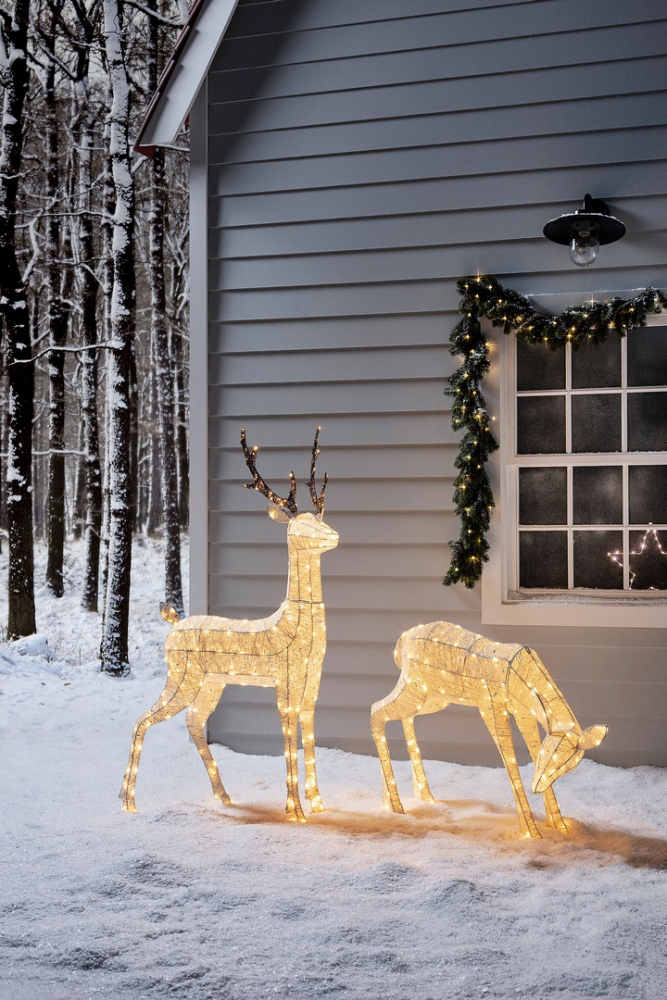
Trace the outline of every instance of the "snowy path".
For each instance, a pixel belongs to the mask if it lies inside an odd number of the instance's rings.
[[[564,814],[579,821],[569,840],[543,829],[543,842],[516,839],[517,820],[505,771],[432,763],[427,767],[433,790],[447,801],[428,808],[411,799],[407,764],[396,767],[410,816],[395,817],[382,810],[378,761],[330,750],[319,751],[320,786],[328,811],[299,827],[285,822],[283,759],[243,756],[219,746],[212,748],[235,806],[225,809],[212,798],[204,768],[188,739],[182,715],[152,729],[146,740],[137,788],[138,816],[124,814],[117,799],[134,721],[160,691],[163,624],[153,613],[154,598],[138,587],[135,636],[136,677],[116,682],[98,675],[92,662],[71,666],[0,646],[2,881],[0,904],[0,1000],[162,1000],[251,1000],[330,997],[348,1000],[446,1000],[460,998],[663,1000],[667,997],[667,771],[645,768],[625,772],[586,761],[556,786]],[[68,597],[56,607],[43,597],[39,627],[51,637],[64,610],[72,620],[57,636],[61,656],[86,637],[93,648],[97,634]]]

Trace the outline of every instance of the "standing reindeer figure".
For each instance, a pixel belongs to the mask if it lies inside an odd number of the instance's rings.
[[[209,616],[192,616],[180,621],[173,608],[162,606],[162,616],[174,626],[164,642],[169,676],[159,700],[136,722],[128,765],[120,795],[124,809],[135,812],[135,783],[145,730],[187,708],[186,724],[208,772],[215,797],[231,804],[204,736],[204,726],[228,684],[275,686],[284,739],[287,774],[287,814],[291,821],[305,822],[298,791],[297,764],[297,723],[301,726],[306,776],[306,795],[315,813],[324,810],[316,780],[313,719],[326,645],[325,609],[322,600],[320,554],[337,546],[340,536],[323,521],[324,495],[328,478],[325,474],[320,495],[314,485],[320,427],[315,434],[308,485],[316,513],[298,513],[294,472],[290,472],[290,493],[285,499],[274,493],[258,473],[255,462],[258,448],[249,449],[243,427],[240,440],[253,481],[245,487],[257,490],[271,501],[267,509],[272,519],[287,523],[289,570],[286,599],[272,616],[258,620],[240,620]]]
[[[513,716],[535,764],[532,792],[543,793],[547,820],[554,829],[568,832],[551,786],[555,780],[575,767],[582,759],[584,751],[600,744],[607,731],[607,726],[597,725],[582,731],[573,713],[537,655],[528,647],[516,644],[499,644],[446,621],[415,626],[401,635],[394,651],[395,662],[401,671],[397,685],[389,695],[371,707],[371,726],[382,768],[386,799],[395,812],[403,813],[384,733],[386,721],[401,719],[412,765],[416,793],[425,801],[434,801],[426,779],[414,729],[414,716],[439,711],[451,703],[476,706],[497,746],[509,776],[517,807],[522,832],[527,836],[540,837],[520,776],[512,740],[509,713]],[[546,733],[544,741],[540,740],[538,723]]]

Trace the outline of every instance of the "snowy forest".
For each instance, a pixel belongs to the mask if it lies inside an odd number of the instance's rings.
[[[101,612],[100,652],[102,671],[120,676],[127,672],[132,536],[162,534],[165,554],[165,599],[182,614],[180,536],[187,529],[188,477],[186,427],[188,391],[188,335],[187,135],[179,149],[156,152],[151,160],[132,151],[133,141],[188,10],[185,0],[0,0],[0,74],[3,109],[0,155],[0,485],[0,536],[9,556],[7,639],[36,632],[34,588],[45,585],[56,598],[63,595],[63,567],[69,542],[76,537],[85,541],[85,568],[81,596],[84,609]],[[34,544],[39,539],[47,548],[45,581],[35,579]]]

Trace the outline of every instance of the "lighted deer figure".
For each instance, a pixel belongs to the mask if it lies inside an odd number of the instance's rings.
[[[499,644],[448,622],[436,622],[415,627],[401,634],[393,656],[401,672],[397,685],[387,697],[371,706],[371,726],[382,767],[386,801],[395,812],[403,812],[395,781],[385,735],[385,722],[401,719],[412,765],[416,793],[425,801],[434,801],[426,779],[413,724],[415,715],[435,713],[453,703],[477,707],[498,748],[509,776],[517,807],[522,832],[527,836],[540,837],[521,779],[514,751],[509,715],[513,715],[534,762],[533,793],[543,793],[547,820],[556,830],[568,832],[551,786],[555,780],[573,769],[582,759],[584,751],[600,744],[607,731],[607,726],[597,725],[582,731],[573,713],[537,655],[525,645]],[[547,734],[541,742],[538,723]]]
[[[321,554],[338,546],[339,535],[323,521],[324,495],[328,478],[326,474],[319,495],[314,481],[320,428],[315,435],[308,486],[316,512],[299,513],[296,501],[297,483],[290,471],[290,491],[286,499],[275,494],[255,469],[258,448],[248,449],[244,427],[241,433],[241,446],[254,481],[245,487],[257,490],[271,501],[267,512],[275,520],[287,523],[289,570],[286,599],[272,616],[258,620],[241,620],[209,616],[192,616],[180,621],[172,607],[162,607],[163,617],[174,625],[165,642],[168,673],[166,685],[158,701],[136,722],[128,766],[120,795],[125,810],[135,811],[135,783],[144,735],[149,727],[187,708],[186,724],[208,772],[215,796],[227,804],[231,804],[205,739],[204,726],[228,684],[275,686],[284,739],[287,774],[287,812],[290,820],[304,821],[297,780],[297,723],[301,728],[305,762],[306,794],[315,813],[323,810],[317,783],[314,751],[314,714],[326,645],[325,611],[322,596],[320,565]]]

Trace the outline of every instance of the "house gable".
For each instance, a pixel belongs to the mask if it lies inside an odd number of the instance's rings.
[[[238,0],[195,0],[187,21],[178,39],[173,52],[162,74],[156,91],[148,107],[135,144],[135,150],[150,157],[156,147],[173,145],[182,126],[190,111],[238,3]]]

